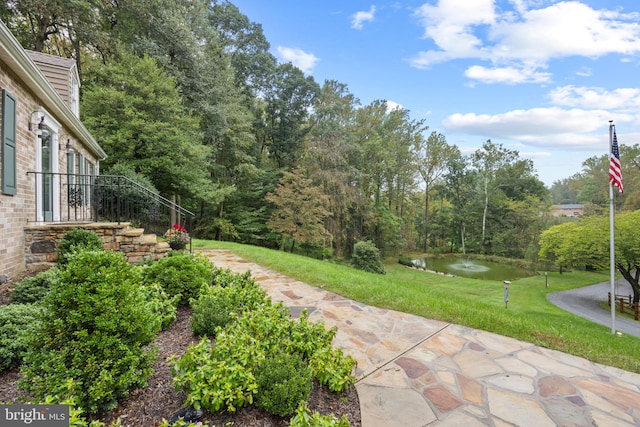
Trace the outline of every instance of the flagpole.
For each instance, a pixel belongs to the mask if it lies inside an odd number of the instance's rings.
[[[610,290],[611,320],[611,333],[615,335],[615,304],[616,306],[615,297],[615,253],[614,230],[614,202],[613,183],[610,182],[609,188],[610,208],[610,277],[611,285]],[[610,144],[609,157],[611,158],[612,154],[613,140],[613,120],[610,120],[609,130]]]

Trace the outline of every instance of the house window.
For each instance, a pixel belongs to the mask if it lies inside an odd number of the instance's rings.
[[[52,116],[42,111],[37,111],[33,118],[33,123],[39,123],[44,116],[45,130],[39,131],[35,138],[35,151],[36,155],[35,164],[35,168],[37,180],[36,185],[36,208],[38,221],[60,221],[60,186],[59,167],[58,156],[59,152],[58,145],[58,137],[60,126]]]
[[[17,187],[16,178],[16,99],[7,91],[2,89],[2,130],[1,135],[2,141],[1,146],[2,154],[1,164],[2,174],[2,193],[8,195],[15,195]]]
[[[79,83],[74,76],[71,83],[70,100],[71,109],[74,114],[79,118],[79,97],[80,99],[79,93],[80,87]]]

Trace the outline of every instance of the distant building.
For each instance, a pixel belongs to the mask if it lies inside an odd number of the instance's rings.
[[[584,204],[561,204],[559,205],[552,205],[551,212],[554,217],[562,216],[569,217],[581,217],[584,213]]]

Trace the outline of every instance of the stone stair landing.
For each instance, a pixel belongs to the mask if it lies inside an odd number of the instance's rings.
[[[64,233],[75,228],[79,228],[94,231],[101,239],[106,250],[120,251],[124,253],[128,262],[133,263],[151,257],[155,260],[163,258],[170,249],[166,242],[159,242],[155,234],[144,234],[144,228],[132,228],[130,223],[84,223],[52,224],[28,226],[24,228],[25,256],[26,270],[31,271],[38,271],[55,265],[57,261],[57,246]]]

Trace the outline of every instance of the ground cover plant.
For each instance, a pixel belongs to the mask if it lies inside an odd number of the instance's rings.
[[[312,385],[311,376],[334,392],[343,392],[356,382],[352,372],[355,361],[330,345],[337,331],[334,327],[327,331],[321,322],[310,322],[305,311],[296,321],[291,320],[288,309],[280,303],[274,305],[248,274],[234,275],[227,272],[213,273],[216,278],[213,292],[204,291],[199,299],[193,300],[194,312],[200,311],[199,317],[204,317],[209,309],[218,309],[230,310],[230,315],[220,324],[212,320],[192,322],[192,328],[201,334],[215,337],[215,344],[206,336],[197,344],[190,346],[183,356],[174,362],[174,379],[177,387],[185,391],[187,404],[197,409],[203,408],[211,412],[225,411],[235,412],[241,408],[256,403],[274,415],[283,416],[292,415],[301,401],[307,402]],[[223,303],[218,307],[210,306],[219,294]]]
[[[484,330],[586,358],[590,360],[634,372],[640,373],[640,361],[637,356],[640,339],[630,336],[615,337],[606,326],[599,325],[560,309],[547,301],[546,294],[584,286],[609,280],[606,274],[574,270],[569,273],[548,272],[549,288],[545,286],[544,275],[520,279],[511,284],[509,305],[506,310],[503,300],[503,284],[499,282],[447,277],[409,268],[398,263],[396,259],[386,264],[386,276],[371,274],[341,265],[275,250],[234,243],[194,240],[194,248],[230,249],[243,258],[310,284],[319,286],[360,302]]]

